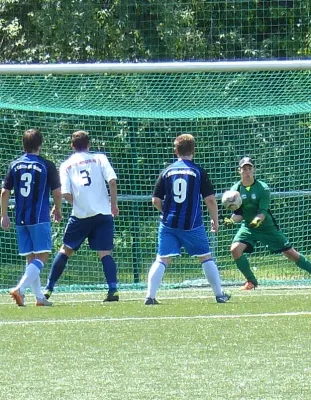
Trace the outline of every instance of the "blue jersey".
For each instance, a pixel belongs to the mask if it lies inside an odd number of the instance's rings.
[[[50,190],[54,190],[60,187],[60,181],[58,173],[54,163],[34,154],[25,154],[11,163],[7,174],[3,183],[3,188],[10,190],[14,190],[15,202],[16,225],[33,225],[38,223],[50,221],[50,213],[49,196]]]
[[[202,211],[201,206],[201,201],[206,197],[214,194],[213,187],[206,172],[192,161],[188,160],[178,160],[172,164],[161,173],[156,184],[154,191],[153,196],[164,200],[162,208],[163,216],[162,221],[165,226],[186,230],[190,230],[203,225]]]

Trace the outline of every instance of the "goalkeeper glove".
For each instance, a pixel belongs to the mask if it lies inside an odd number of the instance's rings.
[[[258,217],[256,217],[250,222],[249,227],[252,228],[257,228],[261,225],[263,221]]]
[[[223,221],[223,224],[228,227],[233,226],[231,225],[235,225],[235,222],[232,217],[230,218],[225,217]]]

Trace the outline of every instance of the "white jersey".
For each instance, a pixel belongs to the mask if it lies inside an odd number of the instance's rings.
[[[111,215],[111,207],[106,183],[113,179],[118,179],[105,154],[85,152],[76,152],[60,165],[60,174],[62,194],[69,193],[73,196],[73,200],[72,215],[78,218],[87,218],[98,214]]]

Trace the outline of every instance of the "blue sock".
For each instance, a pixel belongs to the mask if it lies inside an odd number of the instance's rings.
[[[105,255],[101,260],[103,266],[103,270],[109,289],[109,291],[114,292],[117,290],[117,267],[115,262],[111,255]]]
[[[66,254],[59,252],[55,257],[53,261],[49,276],[47,281],[46,290],[54,291],[53,290],[55,285],[62,274],[66,266],[68,260],[68,256]]]

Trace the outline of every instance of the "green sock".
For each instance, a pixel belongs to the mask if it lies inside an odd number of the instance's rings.
[[[250,267],[249,261],[248,260],[244,254],[240,257],[241,258],[235,260],[235,262],[237,266],[240,271],[244,276],[247,279],[245,280],[252,282],[256,287],[258,284],[258,282]]]
[[[302,255],[301,254],[298,260],[295,264],[300,268],[310,273],[311,273],[311,263]]]

